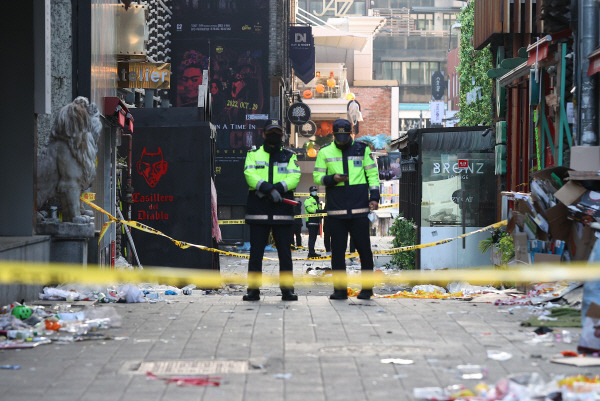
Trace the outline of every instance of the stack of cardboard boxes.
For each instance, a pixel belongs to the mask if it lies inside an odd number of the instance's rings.
[[[596,238],[590,224],[600,220],[600,147],[578,147],[571,149],[571,169],[564,167],[551,167],[534,173],[530,187],[531,193],[503,193],[515,202],[509,220],[507,230],[513,237],[515,249],[515,262],[519,264],[542,263],[566,261],[587,261]]]

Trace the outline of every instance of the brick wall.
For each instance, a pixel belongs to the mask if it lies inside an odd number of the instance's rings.
[[[360,103],[362,116],[364,121],[359,123],[359,137],[365,135],[375,135],[384,134],[391,137],[391,87],[351,87],[350,91],[356,95],[356,100]]]

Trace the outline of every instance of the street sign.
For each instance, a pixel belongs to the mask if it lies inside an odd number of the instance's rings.
[[[289,121],[294,125],[301,126],[305,124],[310,121],[311,115],[311,111],[308,105],[304,103],[300,102],[296,102],[291,105],[288,109],[286,114]]]
[[[442,100],[444,95],[446,83],[443,72],[441,71],[434,71],[431,78],[432,92],[432,100]]]

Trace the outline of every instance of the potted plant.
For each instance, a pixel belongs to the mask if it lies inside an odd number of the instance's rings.
[[[492,230],[491,236],[481,241],[480,240],[478,247],[482,254],[484,254],[489,250],[491,250],[491,254],[490,258],[492,263],[497,266],[506,266],[514,257],[515,253],[513,239],[511,235],[501,228],[496,229]]]

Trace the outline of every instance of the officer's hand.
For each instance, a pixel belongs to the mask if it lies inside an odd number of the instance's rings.
[[[333,178],[336,183],[342,182],[346,182],[349,181],[349,177],[347,175],[335,174],[334,174]]]
[[[282,201],[282,197],[280,193],[275,189],[273,189],[270,193],[270,197],[271,197],[274,203],[281,203]]]
[[[378,208],[378,202],[376,201],[370,201],[369,204],[369,209],[372,210],[377,210]]]

